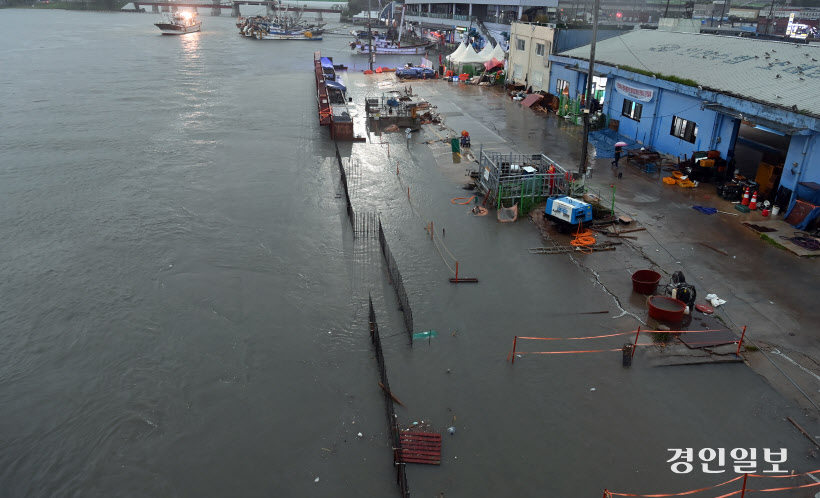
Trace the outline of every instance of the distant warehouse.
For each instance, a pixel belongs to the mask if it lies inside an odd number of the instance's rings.
[[[820,183],[820,46],[693,33],[646,30],[637,30],[599,42],[596,46],[593,95],[597,96],[612,129],[662,153],[691,157],[697,151],[718,151],[728,164],[754,179],[760,167],[771,170],[774,190],[781,186],[799,194],[798,183]],[[551,66],[549,92],[577,99],[585,93],[590,47],[585,46],[550,56]]]

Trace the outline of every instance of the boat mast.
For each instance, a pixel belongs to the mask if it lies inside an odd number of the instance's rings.
[[[372,1],[368,0],[368,48],[369,68],[371,72],[373,69],[373,62],[374,58],[372,42],[372,32],[371,9],[371,2]]]
[[[399,28],[399,35],[398,39],[397,46],[400,47],[402,33],[403,31],[403,26],[405,14],[405,11],[406,5],[402,4],[402,13],[401,20]]]

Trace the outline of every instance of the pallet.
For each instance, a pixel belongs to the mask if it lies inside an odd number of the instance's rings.
[[[396,462],[401,463],[414,463],[436,465],[440,465],[441,453],[441,435],[436,433],[410,432],[400,432],[401,448],[396,450]]]

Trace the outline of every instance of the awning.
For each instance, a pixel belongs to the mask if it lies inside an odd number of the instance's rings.
[[[797,128],[781,123],[764,118],[745,115],[733,109],[716,104],[706,104],[704,107],[724,115],[750,123],[754,126],[758,126],[776,131],[788,135],[795,135],[804,128]]]
[[[566,67],[566,69],[567,69],[581,73],[585,75],[589,74],[588,73],[588,70],[580,68],[572,67]],[[610,74],[606,73],[601,73],[593,69],[593,76],[598,77],[602,77],[607,78],[611,76]]]

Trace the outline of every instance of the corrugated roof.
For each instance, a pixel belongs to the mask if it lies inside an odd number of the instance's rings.
[[[793,110],[820,116],[820,46],[725,36],[645,30],[637,30],[598,42],[596,46],[596,62],[621,67],[625,66],[666,76],[672,76],[694,80],[704,88],[745,99]],[[564,52],[559,55],[589,60],[589,45]]]

